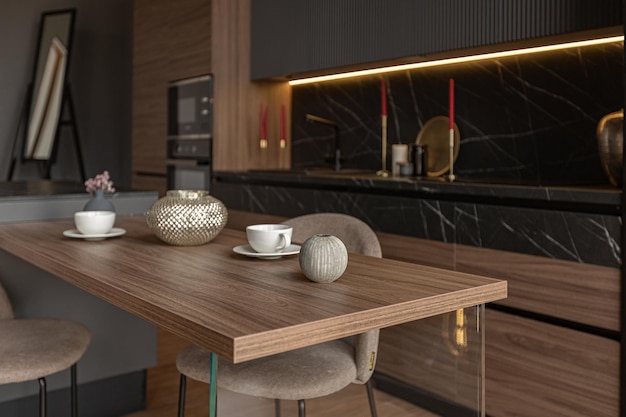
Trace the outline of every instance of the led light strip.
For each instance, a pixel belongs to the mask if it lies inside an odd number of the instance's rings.
[[[288,81],[290,86],[349,78],[391,72],[396,71],[407,70],[460,63],[474,61],[528,54],[578,47],[588,46],[614,42],[624,41],[624,36],[614,36],[605,38],[595,39],[534,47],[498,52],[473,55],[422,62],[385,67],[321,76]]]

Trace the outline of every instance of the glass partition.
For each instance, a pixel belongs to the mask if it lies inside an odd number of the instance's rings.
[[[418,415],[430,415],[452,417],[485,417],[484,404],[485,393],[484,386],[484,305],[454,311],[441,315],[381,330],[379,349],[375,380],[378,389],[400,397],[431,413]]]

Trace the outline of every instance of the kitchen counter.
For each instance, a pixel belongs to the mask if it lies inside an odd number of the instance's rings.
[[[591,186],[537,186],[466,182],[460,181],[452,183],[431,179],[396,177],[381,178],[370,172],[354,170],[346,170],[338,174],[330,170],[280,170],[228,172],[215,172],[211,193],[224,202],[229,209],[291,217],[313,212],[340,212],[354,215],[369,224],[374,230],[436,241],[509,251],[563,260],[615,267],[620,266],[621,191],[615,188]]]
[[[74,212],[81,210],[90,197],[82,183],[63,181],[36,180],[32,181],[0,182],[0,223],[20,221],[68,218],[73,216]],[[154,191],[137,191],[118,189],[115,193],[107,194],[106,198],[113,203],[118,214],[138,214],[144,212],[158,197],[158,193]]]
[[[441,200],[523,207],[537,207],[555,209],[565,209],[584,212],[619,214],[621,203],[621,190],[613,187],[588,185],[546,185],[540,186],[517,183],[517,184],[506,183],[497,179],[465,179],[461,178],[454,182],[448,182],[440,178],[416,177],[380,177],[371,171],[347,169],[338,173],[328,169],[300,169],[286,170],[261,170],[217,172],[214,175],[218,182],[291,186],[302,188],[323,188],[327,190],[367,193]]]

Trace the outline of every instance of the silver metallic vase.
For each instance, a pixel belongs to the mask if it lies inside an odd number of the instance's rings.
[[[597,134],[599,154],[602,166],[610,181],[615,186],[621,187],[622,183],[623,145],[623,122],[624,114],[623,109],[609,114],[608,114],[601,119],[597,127]]]
[[[169,190],[164,197],[155,202],[146,214],[146,220],[149,227],[159,239],[171,245],[184,246],[201,245],[207,243],[219,234],[227,223],[228,215],[225,205],[218,199],[209,195],[208,191],[200,190]]]

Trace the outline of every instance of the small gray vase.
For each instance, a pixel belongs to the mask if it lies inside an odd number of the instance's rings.
[[[323,283],[329,283],[334,281],[341,277],[347,268],[348,260],[348,255],[347,250],[343,242],[335,236],[326,234],[316,234],[307,239],[302,245],[299,256],[299,262],[301,269],[307,278],[314,282]]]
[[[84,205],[83,211],[111,211],[115,212],[115,208],[113,204],[109,200],[105,198],[103,190],[96,190],[95,193],[89,201]]]

